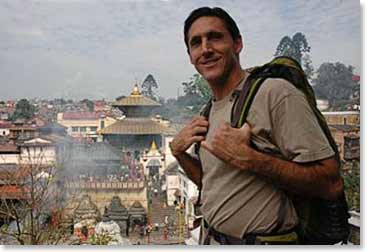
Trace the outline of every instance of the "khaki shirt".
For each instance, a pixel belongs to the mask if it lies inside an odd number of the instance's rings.
[[[280,231],[284,231],[295,226],[298,222],[296,212],[291,202],[283,191],[256,175],[240,170],[225,163],[204,149],[200,148],[200,156],[203,168],[202,206],[201,210],[208,223],[218,231],[239,238],[250,233],[269,233],[277,227],[281,204],[285,204],[285,219]],[[333,156],[334,153],[322,131],[304,95],[291,84],[282,79],[268,79],[263,83],[258,92],[249,111],[247,119],[252,128],[251,140],[259,150],[281,158],[301,163],[319,160]],[[213,102],[209,118],[209,126],[207,137],[209,143],[213,132],[222,122],[230,122],[231,111],[234,102],[233,93],[221,100]]]

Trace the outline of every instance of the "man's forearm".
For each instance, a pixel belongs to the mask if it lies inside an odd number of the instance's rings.
[[[189,179],[193,181],[197,186],[201,185],[201,178],[200,174],[202,169],[200,161],[197,159],[188,154],[189,153],[184,152],[177,155],[175,155],[175,157],[180,165],[182,167]]]
[[[343,184],[339,174],[338,165],[335,159],[333,158],[326,159],[321,161],[304,164],[297,163],[284,160],[262,153],[255,151],[254,152],[256,162],[254,162],[250,165],[243,160],[237,160],[237,167],[248,167],[245,169],[266,179],[275,185],[287,191],[294,193],[312,197],[320,197],[326,199],[334,199],[339,195],[343,188]]]

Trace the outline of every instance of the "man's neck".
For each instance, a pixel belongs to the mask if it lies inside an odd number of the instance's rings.
[[[232,72],[229,78],[228,78],[220,83],[209,83],[211,87],[213,94],[214,97],[217,101],[222,99],[228,95],[246,78],[247,73],[244,69],[239,68]]]

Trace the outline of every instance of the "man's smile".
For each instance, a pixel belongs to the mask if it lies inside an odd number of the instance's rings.
[[[222,58],[220,57],[216,57],[214,58],[206,59],[201,61],[200,64],[205,67],[211,67],[217,64],[217,62]]]

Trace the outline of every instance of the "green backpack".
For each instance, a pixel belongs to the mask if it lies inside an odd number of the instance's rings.
[[[337,146],[330,132],[326,122],[323,116],[316,106],[316,100],[313,90],[308,81],[304,72],[298,62],[289,57],[281,56],[262,66],[250,69],[250,74],[238,95],[231,114],[231,123],[232,127],[239,128],[246,122],[246,118],[257,91],[267,78],[281,78],[286,80],[292,84],[298,89],[303,92],[333,150],[335,153],[335,157],[340,165],[340,159]],[[330,201],[314,198],[312,199],[306,198],[301,195],[293,195],[287,194],[292,200],[300,221],[299,235],[301,244],[329,245],[341,242],[346,244],[351,230],[348,224],[349,212],[344,192],[337,201]],[[211,101],[209,101],[200,114],[208,119],[211,107]],[[200,146],[198,143],[195,147],[195,151],[198,155]],[[201,190],[201,186],[199,186],[199,193],[198,202],[200,205]],[[283,219],[283,210],[281,210],[279,218],[281,223]]]

